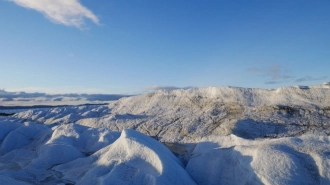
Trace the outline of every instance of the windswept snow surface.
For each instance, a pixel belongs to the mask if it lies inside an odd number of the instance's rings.
[[[50,109],[37,109],[21,112],[9,117],[0,117],[0,184],[104,184],[276,184],[330,184],[330,122],[330,84],[308,87],[304,86],[286,87],[270,90],[229,87],[213,87],[196,89],[164,91],[123,98],[109,105],[61,107]]]

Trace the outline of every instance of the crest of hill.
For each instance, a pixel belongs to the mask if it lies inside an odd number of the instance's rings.
[[[121,99],[114,104],[110,105],[118,111],[123,110],[130,112],[140,113],[152,109],[162,109],[158,107],[168,107],[179,103],[183,101],[183,99],[189,99],[197,104],[203,101],[223,103],[223,104],[234,103],[238,103],[243,106],[251,107],[258,106],[270,106],[275,105],[304,107],[309,108],[326,108],[330,106],[330,84],[325,84],[310,87],[306,86],[297,86],[283,87],[276,89],[261,89],[249,88],[231,87],[227,86],[219,87],[195,88],[184,90],[162,90],[152,93],[129,97]]]

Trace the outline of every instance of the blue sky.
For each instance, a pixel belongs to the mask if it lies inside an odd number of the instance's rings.
[[[100,0],[96,1],[58,0],[0,0],[0,89],[11,91],[18,91],[56,93],[106,93],[135,94],[157,89],[181,87],[232,86],[262,88],[276,88],[281,86],[318,84],[330,80],[330,1],[326,0],[313,1],[309,0],[290,1],[286,0],[204,0]]]

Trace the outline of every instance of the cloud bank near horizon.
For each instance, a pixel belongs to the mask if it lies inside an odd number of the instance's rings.
[[[55,23],[62,24],[68,26],[72,26],[81,29],[85,26],[85,19],[89,19],[96,24],[99,24],[99,20],[97,16],[93,14],[93,12],[88,9],[81,4],[78,0],[8,0],[18,5],[25,8],[32,9],[41,13],[53,22]]]
[[[75,100],[85,99],[87,101],[114,101],[124,97],[128,97],[131,95],[111,94],[77,94],[73,93],[67,94],[54,94],[40,93],[36,92],[36,93],[16,92],[9,92],[0,89],[0,98],[4,101],[15,101],[13,100],[20,101],[33,101],[38,98],[44,98],[49,100],[50,101],[61,101],[65,98],[71,98]]]

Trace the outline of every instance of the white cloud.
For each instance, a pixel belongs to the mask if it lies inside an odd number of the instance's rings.
[[[95,23],[99,25],[99,20],[97,16],[93,14],[94,13],[79,3],[79,0],[9,0],[20,6],[31,9],[35,10],[43,14],[52,21],[56,23],[63,24],[67,26],[73,26],[82,29],[85,24],[85,19],[89,19]]]

